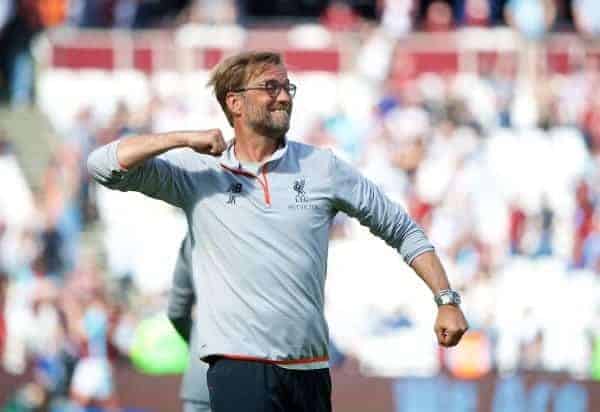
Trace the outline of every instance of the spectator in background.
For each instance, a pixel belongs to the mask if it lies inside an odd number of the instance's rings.
[[[428,7],[425,15],[425,19],[423,23],[423,30],[429,32],[447,32],[453,29],[454,24],[452,10],[449,4],[443,1],[434,1]]]
[[[154,27],[163,27],[172,24],[181,11],[189,4],[190,0],[153,1],[155,0],[138,0],[133,27],[135,29],[140,29]]]
[[[68,0],[37,0],[36,3],[37,12],[44,28],[50,28],[62,24],[66,20],[68,12]]]
[[[524,210],[515,202],[513,202],[510,207],[509,212],[509,249],[511,254],[516,255],[521,255],[523,252],[522,243],[525,232],[527,221],[527,216]]]
[[[582,249],[582,266],[586,269],[590,270],[599,275],[600,275],[600,208],[597,208],[592,218],[592,227],[589,233],[583,242]]]
[[[513,56],[508,54],[497,56],[492,72],[484,78],[493,89],[495,94],[495,101],[497,117],[496,123],[501,127],[510,127],[512,123],[510,107],[514,97],[515,80],[517,69],[517,59]]]
[[[80,154],[72,146],[64,145],[59,148],[51,159],[43,177],[43,184],[46,218],[46,233],[50,236],[48,240],[54,244],[53,261],[56,265],[50,270],[52,274],[60,276],[75,266],[75,262],[78,255],[80,234],[82,227],[81,207],[79,203],[81,196],[81,173]]]
[[[140,3],[138,0],[117,0],[113,7],[113,23],[115,27],[122,28],[130,28],[134,27],[135,23],[135,19],[137,14]]]
[[[327,28],[333,31],[349,31],[356,30],[360,21],[360,18],[354,11],[347,2],[336,0],[334,0],[325,10],[321,18],[321,23]]]
[[[115,328],[115,319],[111,316],[114,312],[112,303],[108,299],[105,282],[93,258],[86,257],[77,269],[68,276],[63,295],[65,312],[70,338],[76,346],[79,358],[75,366],[70,386],[70,397],[79,407],[99,407],[103,410],[111,410],[118,407],[118,401],[114,386],[112,368],[109,356],[114,353],[113,341]]]
[[[14,0],[5,0],[2,2],[0,2],[0,38],[2,35],[4,29],[11,20],[14,15],[15,4]]]
[[[45,29],[61,24],[65,20],[67,13],[67,0],[3,0],[0,9],[0,72],[4,80],[4,87],[7,91],[10,103],[14,107],[20,107],[28,105],[32,102],[34,79],[34,63],[31,51],[32,42],[36,34]]]
[[[551,28],[556,17],[556,7],[553,0],[509,0],[505,7],[505,17],[507,22],[514,28],[525,36],[528,40],[540,40]]]
[[[112,26],[133,29],[142,29],[173,24],[180,12],[189,4],[190,0],[157,1],[153,0],[73,0],[70,4],[69,20],[74,26],[89,28],[112,27]]]
[[[572,13],[575,27],[580,34],[587,37],[595,37],[600,35],[600,10],[599,3],[595,0],[573,0],[572,5]]]
[[[34,361],[34,369],[35,381],[45,393],[48,403],[54,404],[65,401],[68,394],[68,373],[62,358],[62,353],[64,334],[63,324],[61,320],[60,306],[58,288],[47,279],[39,278],[34,283],[34,293],[32,299],[32,313],[29,338],[31,354]]]
[[[240,12],[235,0],[223,0],[219,1],[207,0],[192,0],[192,3],[189,8],[188,21],[192,23],[222,25],[229,25],[234,24],[240,20]]]
[[[8,98],[13,107],[18,107],[30,104],[32,98],[34,74],[33,61],[30,50],[32,40],[34,36],[41,28],[41,23],[35,2],[25,0],[13,1],[9,0],[4,12],[5,16],[5,24],[0,37],[0,68]]]
[[[553,242],[555,214],[549,203],[547,196],[543,196],[542,203],[539,211],[535,218],[535,222],[537,226],[537,232],[539,233],[539,237],[536,249],[534,255],[535,257],[550,256],[552,255],[554,251]]]
[[[422,106],[422,95],[413,83],[407,83],[406,87],[401,88],[392,86],[393,81],[389,81],[387,89],[388,95],[382,97],[374,108],[371,136],[363,145],[361,164],[363,172],[381,188],[388,193],[397,196],[402,197],[409,186],[409,181],[424,156],[424,140],[429,131],[429,119]],[[419,217],[411,213],[417,221]]]
[[[74,373],[71,388],[71,398],[82,407],[88,407],[94,405],[99,405],[105,408],[115,407],[117,402],[113,385],[112,371],[107,355],[108,323],[107,310],[105,304],[100,298],[95,298],[84,310],[81,321],[83,331],[87,345],[87,356],[81,358],[77,364]]]
[[[96,143],[99,145],[105,144],[121,137],[122,136],[132,132],[130,127],[131,115],[129,108],[124,102],[119,102],[112,116],[107,124],[97,132]]]
[[[83,171],[84,165],[83,159],[86,159],[88,155],[96,145],[96,130],[97,126],[94,121],[92,110],[90,106],[85,106],[79,111],[75,117],[74,123],[65,137],[66,142],[68,146],[72,147],[79,162],[79,170]],[[85,223],[89,223],[95,219],[97,213],[90,189],[90,181],[87,173],[79,173],[80,180],[79,185],[78,198],[75,202],[79,205],[81,219]]]
[[[592,155],[596,156],[600,155],[600,95],[598,95],[598,91],[600,91],[600,82],[598,86],[594,87],[589,93],[587,109],[583,115],[583,130],[587,145]]]
[[[518,365],[520,369],[528,371],[538,371],[543,369],[543,359],[544,335],[542,331],[532,325],[528,325],[528,317],[532,316],[526,310],[523,316],[525,317],[523,335],[519,338],[521,339],[519,344],[520,348],[519,353]],[[532,328],[531,330],[527,330],[527,328]]]
[[[425,20],[427,11],[433,3],[444,3],[449,6],[452,15],[455,20],[457,26],[461,25],[466,26],[491,26],[504,23],[502,9],[507,0],[420,0],[416,2],[419,11],[420,21]]]
[[[485,27],[491,25],[492,21],[492,4],[493,0],[460,0],[455,3],[456,4],[458,19],[462,25],[472,27]]]
[[[108,12],[108,0],[71,0],[69,3],[69,22],[77,27],[88,28],[95,28],[106,27],[111,23],[109,20],[110,16]]]
[[[416,0],[384,0],[381,13],[381,24],[385,32],[392,38],[398,38],[403,36],[412,31],[414,15],[416,7]]]
[[[584,265],[583,256],[583,247],[585,240],[593,233],[594,203],[593,192],[588,183],[584,181],[582,181],[577,184],[575,202],[576,202],[575,217],[575,228],[573,248],[572,261],[576,268],[580,268]]]

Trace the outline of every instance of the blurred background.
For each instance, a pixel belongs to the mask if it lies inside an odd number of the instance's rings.
[[[233,134],[206,84],[210,69],[224,56],[245,49],[273,49],[282,51],[298,89],[289,138],[334,149],[401,203],[426,230],[444,261],[454,287],[460,290],[471,329],[457,349],[439,350],[431,330],[436,311],[429,292],[396,253],[345,216],[337,216],[331,235],[326,312],[330,323],[335,410],[339,412],[531,411],[600,412],[600,37],[600,2],[594,0],[47,0],[0,0],[0,407],[2,411],[68,411],[77,410],[178,411],[178,383],[186,362],[186,348],[166,322],[166,300],[179,243],[187,229],[183,215],[165,204],[135,194],[109,192],[88,181],[84,159],[94,147],[133,133],[221,127],[229,139]]]

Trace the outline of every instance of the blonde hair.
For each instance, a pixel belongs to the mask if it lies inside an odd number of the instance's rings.
[[[270,51],[249,51],[236,54],[225,59],[216,66],[213,71],[207,85],[213,88],[214,93],[219,103],[225,114],[230,125],[233,125],[233,119],[226,103],[226,97],[229,92],[237,90],[246,86],[251,79],[263,73],[267,66],[278,65],[284,64],[281,54]]]

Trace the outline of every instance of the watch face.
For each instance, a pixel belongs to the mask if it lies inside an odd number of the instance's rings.
[[[435,300],[438,305],[438,306],[443,305],[451,304],[455,305],[459,305],[461,303],[461,299],[459,294],[457,292],[453,291],[446,291],[446,292],[439,295],[435,297]]]

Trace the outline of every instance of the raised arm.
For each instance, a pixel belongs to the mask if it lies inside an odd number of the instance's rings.
[[[198,132],[174,132],[158,134],[141,135],[130,137],[125,139],[118,145],[117,154],[117,159],[120,166],[124,169],[128,170],[134,168],[150,158],[154,157],[172,149],[187,147],[192,149],[200,153],[212,155],[220,155],[224,151],[226,146],[220,130],[215,129]]]
[[[100,147],[93,151],[88,158],[87,164],[90,175],[100,184],[111,189],[126,191],[137,191],[179,207],[183,207],[186,197],[194,187],[192,180],[187,172],[192,168],[197,168],[198,160],[188,152],[178,153],[168,151],[179,148],[189,148],[199,153],[217,156],[227,147],[219,129],[197,132],[174,132],[170,133],[142,135],[127,137]]]

